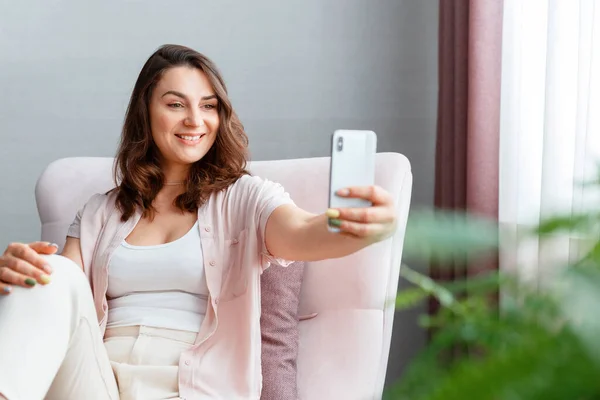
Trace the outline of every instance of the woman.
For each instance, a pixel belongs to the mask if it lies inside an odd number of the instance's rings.
[[[259,399],[261,384],[260,357],[260,273],[273,262],[285,266],[292,260],[318,260],[345,256],[394,234],[396,219],[391,196],[380,187],[356,187],[343,190],[337,195],[365,198],[374,203],[371,208],[331,210],[317,216],[296,207],[280,185],[246,173],[247,136],[229,101],[224,82],[211,60],[184,46],[168,45],[159,48],[143,66],[132,94],[115,163],[115,190],[93,196],[76,215],[60,257],[54,256],[57,246],[46,243],[12,243],[0,258],[0,292],[7,295],[0,300],[0,393],[7,399],[135,399],[185,398]],[[341,228],[343,234],[330,233],[327,228],[328,217]]]

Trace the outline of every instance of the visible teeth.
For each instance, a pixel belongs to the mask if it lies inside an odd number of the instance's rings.
[[[199,140],[201,136],[202,135],[192,136],[176,135],[179,137],[185,140],[194,141]]]

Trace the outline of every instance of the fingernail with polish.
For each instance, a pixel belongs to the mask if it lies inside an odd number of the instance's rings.
[[[48,264],[46,264],[42,267],[43,269],[46,273],[51,274],[53,270],[52,271],[52,267]]]
[[[340,196],[347,196],[349,194],[349,190],[347,189],[341,189],[337,191],[336,194]]]
[[[51,279],[48,275],[41,275],[40,278],[41,283],[45,285],[49,283],[50,283]]]
[[[55,243],[52,243],[48,246],[56,247],[58,249],[59,246]]]
[[[12,290],[13,289],[9,286],[6,286],[3,288],[3,292],[7,294],[11,292]]]
[[[337,227],[340,227],[342,223],[342,221],[338,219],[330,219],[329,221],[330,225]]]
[[[27,278],[25,281],[25,284],[29,286],[35,286],[36,282],[35,280],[31,278]]]
[[[332,218],[337,218],[341,215],[340,214],[339,210],[333,209],[328,209],[325,214],[326,214],[327,217]]]

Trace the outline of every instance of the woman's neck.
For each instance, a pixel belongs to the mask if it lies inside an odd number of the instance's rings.
[[[188,165],[177,165],[166,163],[162,163],[161,167],[163,174],[163,184],[169,186],[185,186],[184,183],[187,179],[189,174],[190,166]]]

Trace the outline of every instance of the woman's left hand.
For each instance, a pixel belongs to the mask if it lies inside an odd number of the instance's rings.
[[[372,207],[356,208],[348,208],[328,209],[326,214],[330,219],[330,224],[338,227],[343,232],[353,236],[366,239],[370,243],[374,243],[385,239],[393,235],[396,229],[396,221],[397,219],[393,199],[390,193],[378,186],[368,186],[364,187],[351,187],[338,191],[336,194],[341,197],[366,199],[372,203]]]

